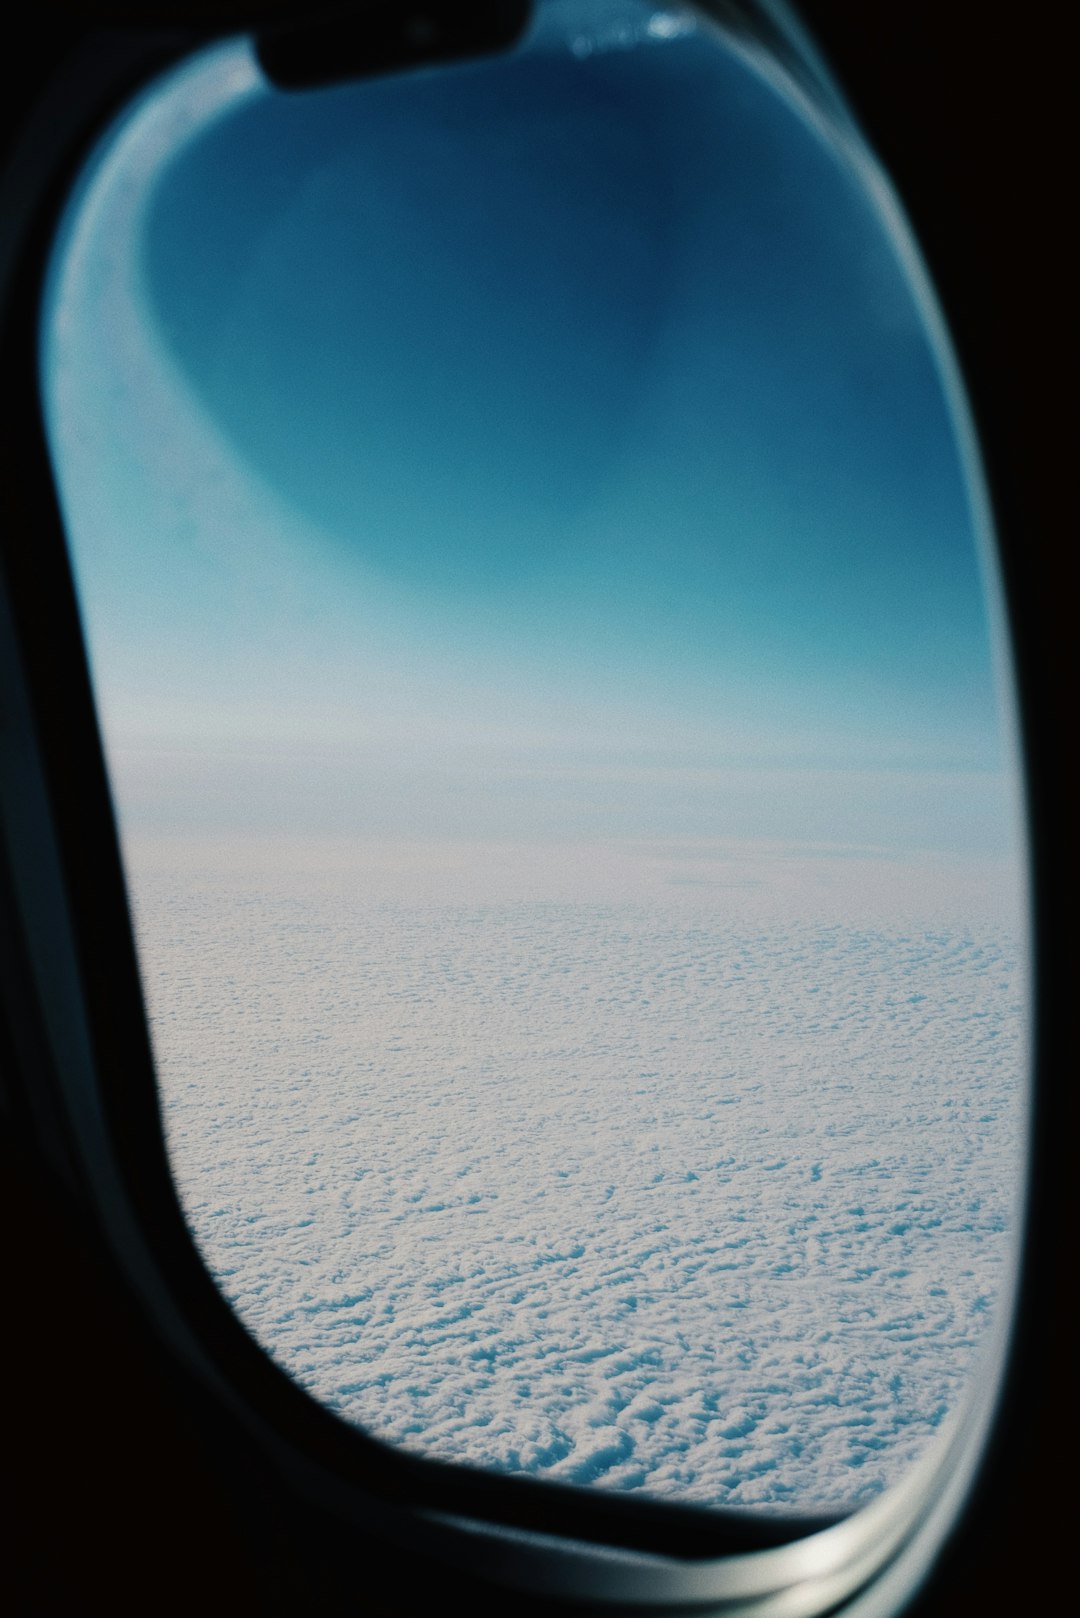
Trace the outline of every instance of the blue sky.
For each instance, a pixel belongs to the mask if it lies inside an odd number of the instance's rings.
[[[120,800],[131,827],[462,838],[800,837],[897,849],[1011,850],[1011,758],[998,710],[987,616],[960,460],[924,322],[891,242],[850,167],[750,65],[694,32],[578,54],[550,36],[512,60],[286,97],[263,89],[243,46],[213,53],[128,117],[85,184],[58,250],[43,337],[47,407]]]

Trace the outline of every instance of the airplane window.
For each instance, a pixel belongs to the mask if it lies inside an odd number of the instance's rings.
[[[548,0],[508,55],[314,88],[275,88],[247,42],[214,47],[158,82],[113,126],[81,181],[55,249],[41,335],[47,427],[70,538],[126,862],[171,1164],[194,1241],[244,1326],[315,1399],[391,1445],[492,1470],[704,1504],[780,1510],[853,1509],[899,1478],[960,1407],[1007,1276],[1024,1125],[1027,1013],[1024,856],[1007,650],[963,403],[915,253],[871,160],[758,53],[683,7]]]

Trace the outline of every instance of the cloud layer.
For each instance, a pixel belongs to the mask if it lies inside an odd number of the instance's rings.
[[[1005,1268],[1022,1133],[1023,976],[1018,948],[1003,927],[847,926],[806,919],[780,926],[725,918],[723,893],[676,906],[552,903],[393,905],[303,882],[181,883],[158,871],[137,884],[138,922],[170,1151],[188,1220],[209,1266],[249,1330],[295,1378],[332,1409],[394,1444],[455,1461],[703,1503],[802,1509],[845,1507],[869,1498],[901,1473],[962,1397]]]

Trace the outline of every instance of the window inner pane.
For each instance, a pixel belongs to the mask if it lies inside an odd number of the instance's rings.
[[[387,1441],[448,1460],[702,1503],[810,1510],[858,1505],[897,1477],[958,1407],[1007,1269],[1020,1158],[1026,1019],[1023,857],[1005,655],[951,378],[914,258],[866,161],[754,58],[683,11],[548,4],[513,57],[303,93],[275,92],[244,45],[209,51],[153,89],[101,145],[58,242],[42,338],[48,424],[86,622],[135,915],[171,1162],[194,1240],[246,1327],[317,1399]]]

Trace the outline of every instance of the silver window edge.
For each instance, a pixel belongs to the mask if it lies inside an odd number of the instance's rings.
[[[597,1600],[628,1611],[672,1612],[689,1606],[725,1617],[753,1613],[756,1618],[814,1618],[841,1605],[850,1618],[887,1618],[912,1598],[958,1520],[992,1431],[1007,1362],[1017,1289],[1020,1231],[1013,1243],[1013,1263],[995,1310],[995,1321],[967,1400],[925,1456],[883,1496],[830,1528],[788,1545],[695,1562],[637,1553],[437,1513],[397,1507],[373,1497],[354,1496],[356,1509],[363,1509],[388,1537],[407,1548],[421,1548],[508,1588],[565,1599]],[[891,189],[861,138],[821,61],[786,6],[774,0],[729,5],[723,0],[698,0],[695,7],[826,127],[887,201],[890,229],[900,229],[907,256],[913,253],[919,294],[930,287]],[[86,1151],[117,1244],[166,1337],[183,1344],[202,1373],[239,1410],[243,1399],[220,1385],[186,1332],[143,1236],[125,1216],[108,1168],[109,1151]],[[978,463],[958,375],[934,300],[929,298],[932,335],[952,383],[950,403],[969,465]],[[340,1479],[330,1480],[315,1462],[303,1461],[314,1493],[340,1495]],[[87,1069],[66,1071],[69,1106],[79,1112],[71,1092],[87,1083]],[[18,215],[26,201],[19,166],[9,176]],[[179,48],[175,62],[154,67],[168,74],[188,53]]]

